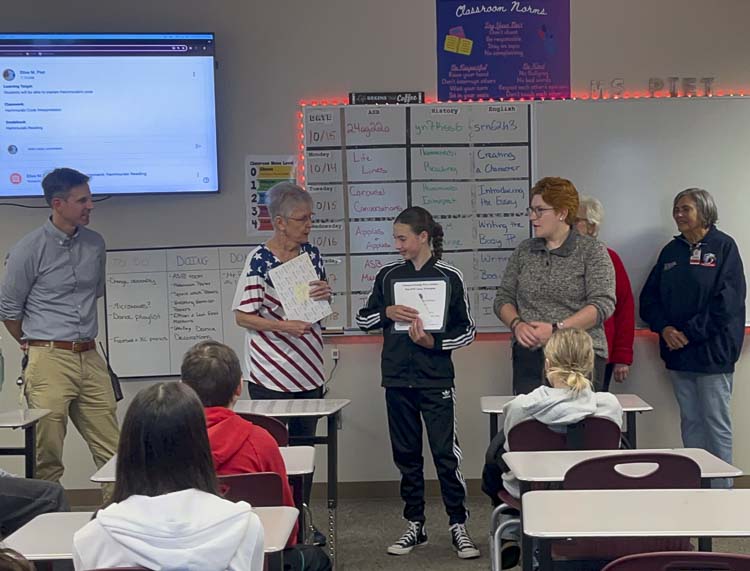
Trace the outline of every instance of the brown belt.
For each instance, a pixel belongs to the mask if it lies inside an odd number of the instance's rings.
[[[96,345],[95,340],[73,341],[57,341],[35,340],[27,340],[25,345],[32,347],[44,347],[68,350],[76,353],[80,353],[95,349]]]

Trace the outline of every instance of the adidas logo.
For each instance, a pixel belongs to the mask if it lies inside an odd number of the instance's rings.
[[[441,392],[442,399],[451,399],[451,393],[450,389],[446,389]]]

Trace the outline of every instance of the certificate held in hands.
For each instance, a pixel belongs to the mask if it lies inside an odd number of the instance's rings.
[[[288,320],[297,320],[314,323],[323,319],[332,313],[330,302],[323,300],[317,301],[310,298],[310,282],[319,280],[309,256],[304,253],[272,269],[268,272]]]
[[[393,284],[393,299],[395,305],[403,305],[414,309],[419,313],[419,317],[422,321],[424,332],[443,332],[445,329],[449,296],[449,282],[447,278],[434,278],[425,280],[417,278],[413,279],[395,280]],[[407,332],[412,323],[406,322],[395,322],[394,330],[398,332]]]

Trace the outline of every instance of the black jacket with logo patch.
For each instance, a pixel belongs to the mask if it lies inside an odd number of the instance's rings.
[[[685,334],[689,343],[680,350],[670,350],[660,335],[660,353],[668,369],[709,374],[732,373],[740,354],[744,338],[746,285],[742,261],[736,244],[731,237],[712,226],[701,242],[694,247],[680,234],[664,247],[641,292],[640,299],[640,316],[657,334],[670,325]]]

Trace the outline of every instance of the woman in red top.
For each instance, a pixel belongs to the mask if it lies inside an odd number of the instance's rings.
[[[633,358],[634,324],[634,301],[630,281],[622,261],[614,250],[607,248],[615,271],[616,293],[616,301],[614,313],[604,324],[605,333],[608,345],[608,362],[605,370],[603,390],[607,391],[613,376],[616,382],[622,382],[627,378]],[[604,215],[604,210],[600,201],[594,197],[581,196],[576,224],[577,231],[581,234],[597,237]]]

